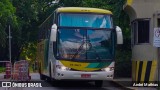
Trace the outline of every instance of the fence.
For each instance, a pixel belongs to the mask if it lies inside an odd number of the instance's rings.
[[[12,63],[11,65],[10,61],[4,60],[6,61],[0,61],[0,77],[1,75],[0,80],[2,79],[4,78],[7,79],[11,77],[11,72],[12,74],[11,70],[12,72]],[[4,74],[4,72],[5,72],[5,73]],[[3,78],[2,78],[2,77],[3,77]]]
[[[29,76],[29,65],[27,61],[25,60],[20,60],[22,61],[18,61],[14,63],[13,71],[13,75],[12,79],[15,81],[28,81],[32,78]]]

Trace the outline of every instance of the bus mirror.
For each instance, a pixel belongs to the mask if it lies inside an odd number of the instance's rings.
[[[117,38],[117,44],[123,44],[123,37],[121,28],[118,26],[116,26],[116,30]]]
[[[50,40],[52,41],[56,41],[56,37],[57,29],[57,25],[55,24],[53,24],[51,28],[51,33]]]

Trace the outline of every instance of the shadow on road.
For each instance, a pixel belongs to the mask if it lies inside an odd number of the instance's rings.
[[[122,87],[116,84],[111,81],[104,81],[103,86],[101,87],[96,87],[94,82],[92,81],[93,82],[81,81],[69,81],[67,80],[63,81],[65,80],[59,81],[55,81],[57,82],[53,81],[52,82],[50,81],[46,81],[40,80],[39,75],[40,74],[34,73],[31,74],[32,77],[32,81],[39,81],[46,87],[35,89],[38,90],[42,90],[40,89],[45,90],[67,90],[65,89],[70,90],[124,90]],[[50,79],[51,78],[47,79],[50,80]],[[44,89],[45,88],[47,89]]]
[[[54,82],[55,81],[51,82],[45,82],[48,83],[53,87],[58,89],[59,90],[67,90],[65,89],[74,90],[111,90],[107,88],[112,88],[113,89],[115,87],[120,89],[117,90],[121,90],[121,87],[113,83],[111,82],[113,81],[109,81],[105,82],[104,83],[102,87],[96,87],[94,83],[94,82],[79,81],[58,81]]]

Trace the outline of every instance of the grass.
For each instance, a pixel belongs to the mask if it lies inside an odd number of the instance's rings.
[[[5,72],[5,67],[0,67],[0,73]]]

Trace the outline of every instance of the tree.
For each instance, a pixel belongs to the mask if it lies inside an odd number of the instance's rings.
[[[8,26],[8,24],[10,24],[14,25],[12,24],[16,25],[17,24],[16,17],[14,14],[15,14],[15,9],[12,4],[9,0],[1,0],[0,3],[0,8],[1,6],[0,11],[0,45],[1,47],[5,47],[5,44],[7,35],[6,31],[5,31]]]
[[[12,58],[14,61],[19,59],[20,55],[20,54],[22,51],[24,46],[25,46],[31,42],[35,42],[36,38],[37,24],[38,18],[37,20],[37,15],[36,0],[12,0],[12,3],[15,8],[16,12],[17,19],[18,25],[17,30],[18,28],[18,33],[13,33],[12,46],[13,46],[12,50],[13,48],[14,53],[12,52]]]
[[[35,53],[28,50],[25,50],[30,48],[30,45],[36,44],[34,46],[36,45],[37,37],[38,37],[38,27],[54,11],[54,8],[57,6],[52,4],[52,0],[13,0],[12,4],[13,3],[13,6],[16,8],[16,16],[17,16],[17,19],[19,24],[18,27],[19,32],[14,36],[14,42],[12,43],[12,46],[14,46],[14,53],[12,57],[14,60],[19,60],[20,59],[20,55],[24,56],[24,57],[26,57],[30,55],[27,55],[27,52],[29,52],[35,55]],[[24,56],[25,54],[20,54],[26,52],[26,56]],[[36,48],[36,47],[33,47]]]
[[[18,26],[16,14],[15,16],[15,8],[9,0],[1,0],[0,3],[0,8],[1,6],[0,11],[0,60],[5,60],[3,59],[7,60],[9,58],[8,51],[8,42],[5,42],[9,39],[7,38],[8,36],[8,28],[9,24],[12,28],[16,28],[11,31],[16,33],[17,31],[16,27]]]

